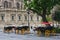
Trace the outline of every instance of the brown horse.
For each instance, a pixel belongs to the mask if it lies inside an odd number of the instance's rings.
[[[22,27],[19,27],[19,26],[15,28],[15,32],[17,34],[19,33],[19,31],[21,31],[22,35],[25,31],[28,31],[29,28],[29,26],[22,26]],[[23,31],[24,31],[24,32]],[[23,33],[22,32],[23,32]]]
[[[4,32],[9,32],[7,33],[12,32],[14,31],[12,30],[16,28],[13,26],[7,26],[9,27],[4,27]]]

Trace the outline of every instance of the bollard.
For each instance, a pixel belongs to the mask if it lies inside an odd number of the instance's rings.
[[[46,38],[47,37],[50,36],[50,30],[46,30],[45,33]]]

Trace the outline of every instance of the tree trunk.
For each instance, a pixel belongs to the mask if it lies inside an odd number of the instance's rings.
[[[42,21],[44,22],[48,22],[46,18],[46,15],[43,14],[42,17]]]
[[[47,18],[46,17],[46,9],[47,8],[43,9],[42,18],[43,23],[44,22],[48,22]],[[50,26],[50,24],[47,25]]]
[[[43,9],[42,18],[43,23],[44,22],[48,22],[47,18],[46,17],[46,9]]]

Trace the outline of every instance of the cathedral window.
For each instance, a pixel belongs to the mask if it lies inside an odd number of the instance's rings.
[[[25,14],[25,21],[27,21],[27,16]]]
[[[14,20],[14,16],[12,16],[12,20]]]
[[[20,22],[21,18],[21,15],[18,15],[18,19]]]
[[[9,5],[9,7],[10,9],[12,5],[10,1],[8,7]]]
[[[11,16],[11,20],[14,21],[15,19],[15,14],[12,14]]]
[[[3,14],[1,14],[1,20],[4,21],[4,19],[5,15]]]
[[[20,5],[22,11],[23,7],[23,2],[21,2],[21,7]]]
[[[4,1],[4,8],[8,8],[8,2],[6,1]]]
[[[20,5],[17,1],[16,6],[17,4],[17,9],[21,8],[20,7]]]
[[[39,16],[37,16],[37,21],[39,21]]]

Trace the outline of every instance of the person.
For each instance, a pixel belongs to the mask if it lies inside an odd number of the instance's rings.
[[[31,28],[32,30],[32,25]]]

